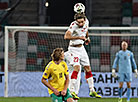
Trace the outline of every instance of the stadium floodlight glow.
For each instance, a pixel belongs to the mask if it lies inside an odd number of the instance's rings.
[[[49,2],[46,2],[45,5],[47,8],[49,6]]]

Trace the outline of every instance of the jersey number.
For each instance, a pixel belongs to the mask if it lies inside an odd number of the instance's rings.
[[[59,78],[62,78],[62,73],[59,73]]]
[[[79,58],[78,57],[74,57],[74,62],[78,62],[79,60]]]

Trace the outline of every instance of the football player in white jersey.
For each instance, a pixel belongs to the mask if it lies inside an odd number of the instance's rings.
[[[89,86],[90,91],[89,95],[93,97],[100,98],[102,97],[96,93],[94,87],[93,76],[91,70],[89,59],[89,58],[85,49],[83,45],[85,43],[87,46],[90,42],[90,40],[88,36],[88,30],[89,22],[85,15],[85,13],[81,12],[83,13],[76,13],[74,17],[75,21],[73,21],[66,32],[64,36],[64,39],[66,39],[70,40],[69,47],[68,46],[68,50],[72,55],[73,53],[73,60],[72,58],[73,64],[73,71],[71,77],[70,83],[71,87],[70,90],[73,96],[73,98],[78,97],[75,92],[75,88],[74,86],[77,82],[78,73],[80,70],[80,66],[82,66],[84,68],[85,72],[85,76]]]

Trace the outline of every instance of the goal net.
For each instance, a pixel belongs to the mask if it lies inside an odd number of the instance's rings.
[[[39,97],[40,96],[47,96],[46,94],[46,90],[41,83],[41,77],[44,70],[46,64],[51,60],[51,56],[50,56],[54,48],[61,47],[66,51],[67,51],[69,41],[68,40],[64,40],[64,36],[65,32],[67,29],[67,27],[30,27],[20,26],[14,27],[10,26],[6,26],[5,29],[5,97],[12,96],[23,96],[28,97],[35,96]],[[91,68],[93,72],[111,72],[113,61],[115,57],[115,53],[120,50],[120,45],[123,40],[128,42],[129,46],[128,49],[132,51],[133,51],[137,64],[138,66],[138,27],[90,27],[89,30],[89,35],[91,42],[89,45],[85,45],[86,50],[87,50],[91,65]]]

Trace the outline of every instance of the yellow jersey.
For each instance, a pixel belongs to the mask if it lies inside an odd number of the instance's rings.
[[[65,79],[66,81],[65,76],[66,75],[68,75],[69,74],[68,69],[66,62],[62,61],[58,64],[54,64],[56,63],[54,61],[50,61],[52,62],[48,62],[50,63],[47,65],[43,74],[43,78],[48,79],[48,81],[51,86],[59,91],[62,91],[63,90],[65,85]],[[52,94],[54,92],[48,88],[49,94]]]

